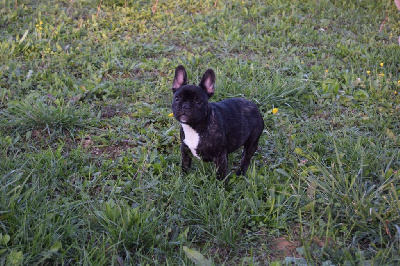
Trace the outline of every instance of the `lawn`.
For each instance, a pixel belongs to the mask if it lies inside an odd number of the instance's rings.
[[[94,1],[58,0],[52,1],[0,0],[0,265],[66,264],[103,265],[286,265],[375,265],[400,263],[400,45],[400,14],[392,0],[217,1],[169,0],[98,0]],[[195,160],[191,171],[183,175],[180,165],[179,123],[170,116],[174,70],[180,63],[187,69],[189,82],[197,84],[206,69],[211,67],[216,73],[216,89],[212,101],[235,97],[245,97],[259,105],[266,126],[246,177],[230,174],[227,183],[217,181],[214,165]],[[230,170],[236,169],[240,161],[240,151],[229,155]]]

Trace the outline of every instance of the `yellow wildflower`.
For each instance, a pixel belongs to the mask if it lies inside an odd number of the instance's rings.
[[[367,72],[368,76],[370,73],[369,69]]]
[[[168,114],[168,117],[173,117],[173,113],[169,113],[171,114]]]
[[[272,111],[273,114],[276,114],[278,112],[278,108],[273,108]]]
[[[384,63],[380,63],[380,66],[383,67]]]

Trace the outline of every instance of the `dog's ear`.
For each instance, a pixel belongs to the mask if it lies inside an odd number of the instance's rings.
[[[174,77],[172,89],[174,93],[179,87],[180,87],[187,84],[187,74],[185,68],[181,65],[180,65],[176,68],[175,72],[175,76]]]
[[[209,98],[213,96],[214,94],[215,75],[214,71],[212,69],[208,69],[204,74],[200,82],[199,86],[205,90],[209,97]]]

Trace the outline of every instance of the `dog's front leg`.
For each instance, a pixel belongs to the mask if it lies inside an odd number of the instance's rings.
[[[218,180],[222,180],[226,177],[228,170],[228,164],[227,153],[220,153],[215,159],[215,163],[217,170],[217,178]]]
[[[190,155],[190,151],[188,147],[182,143],[181,146],[181,155],[182,171],[185,173],[187,173],[191,166],[192,159]]]

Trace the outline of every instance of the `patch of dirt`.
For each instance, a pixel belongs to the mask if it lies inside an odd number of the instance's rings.
[[[134,146],[128,143],[123,143],[118,145],[104,146],[93,146],[90,148],[90,152],[92,156],[98,157],[102,155],[106,155],[106,157],[113,159],[117,158],[119,156],[125,151]]]
[[[96,145],[95,141],[93,141],[90,135],[87,135],[86,137],[81,140],[77,140],[82,142],[82,145],[84,149],[88,152],[94,157],[96,158],[101,156],[104,155],[108,158],[115,159],[122,154],[122,153],[130,148],[134,147],[137,145],[132,141],[130,140],[122,141],[117,144],[107,146],[103,145]]]
[[[292,257],[301,258],[300,254],[295,250],[303,245],[301,243],[300,241],[291,241],[289,240],[285,237],[279,237],[274,239],[271,248],[273,252],[272,254],[271,254],[274,259],[283,259],[286,257]]]
[[[101,112],[101,118],[110,118],[116,116],[117,112],[115,108],[111,107],[102,107]]]
[[[123,147],[117,146],[111,145],[113,146],[99,147],[92,147],[90,150],[91,155],[98,157],[104,154],[106,154],[107,157],[113,159],[117,158],[120,154],[128,148],[129,147]]]
[[[275,261],[279,260],[283,260],[287,257],[303,258],[299,253],[298,253],[296,249],[303,246],[302,241],[294,240],[290,240],[286,237],[283,236],[273,239],[270,247],[271,251],[268,257],[271,260]],[[329,238],[327,239],[323,237],[321,238],[313,237],[311,247],[317,247],[321,248],[326,246],[326,244],[329,246],[333,245],[333,240]]]

